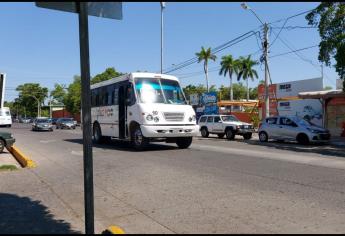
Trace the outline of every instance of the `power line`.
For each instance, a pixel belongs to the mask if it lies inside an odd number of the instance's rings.
[[[292,52],[293,53],[296,55],[302,60],[309,63],[310,64],[316,68],[320,73],[322,72],[319,67],[319,66],[314,64],[312,61],[305,58],[298,53],[298,50],[294,49],[294,48],[289,46],[288,43],[283,40],[282,37],[277,37],[285,46],[289,48]],[[328,74],[324,74],[325,76],[328,80],[329,81],[334,85],[336,84],[335,82],[330,79],[327,75]],[[273,29],[272,32],[276,35],[277,35]]]
[[[270,27],[273,29],[285,29],[289,30],[298,29],[306,29],[313,28],[317,28],[319,27],[309,26],[286,26],[284,27]]]
[[[287,17],[277,20],[273,22],[267,24],[272,24],[277,23],[284,20],[293,18],[298,16],[303,15],[310,12],[314,10],[315,9],[310,9],[312,10],[303,11],[305,12],[298,13],[289,17]]]
[[[278,54],[271,56],[270,55],[270,59],[276,57],[285,55],[293,53],[300,51],[305,50],[316,47],[318,47],[318,45],[314,45],[312,46],[303,48],[287,52]]]
[[[253,30],[251,30],[246,33],[239,36],[225,43],[214,48],[213,47],[212,53],[216,54],[217,53],[246,39],[252,36],[257,34],[257,32]],[[164,73],[169,73],[173,71],[178,70],[197,62],[198,61],[198,57],[194,57],[190,59],[176,65],[165,70]]]
[[[283,25],[280,29],[279,33],[277,34],[275,39],[272,42],[269,47],[270,48],[272,47],[274,43],[277,39],[284,28],[285,25],[288,21],[289,20],[292,18],[308,13],[314,10],[313,8],[313,10],[309,10],[301,13],[296,14],[292,16],[285,18],[285,21]],[[268,24],[271,24],[276,23],[274,22],[270,23]],[[280,20],[276,22],[282,21]]]

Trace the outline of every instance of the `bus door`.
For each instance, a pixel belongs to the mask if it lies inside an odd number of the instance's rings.
[[[125,93],[126,85],[121,85],[119,86],[118,97],[118,121],[119,133],[119,137],[120,139],[124,139],[125,137],[125,132],[126,116],[126,112],[125,97]]]

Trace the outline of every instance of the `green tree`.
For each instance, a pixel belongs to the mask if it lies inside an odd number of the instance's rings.
[[[249,89],[250,99],[254,100],[258,100],[258,87],[254,87],[256,88],[251,88]]]
[[[325,85],[324,90],[331,90],[334,89],[330,86],[326,86]]]
[[[63,102],[65,105],[67,110],[72,114],[76,114],[80,113],[81,107],[81,77],[76,75],[75,74],[73,83],[70,84],[67,89],[67,93],[65,97],[64,98]]]
[[[66,95],[66,85],[62,84],[57,84],[57,82],[54,86],[54,88],[51,92],[50,95],[55,101],[59,103],[63,103]]]
[[[208,72],[208,61],[211,60],[215,61],[216,60],[216,56],[213,54],[212,53],[211,48],[206,49],[206,51],[204,47],[202,47],[201,51],[195,54],[198,58],[198,63],[201,63],[199,62],[204,61],[204,70],[206,78],[207,93],[208,91],[209,93],[209,89]]]
[[[44,87],[41,87],[40,84],[36,83],[26,83],[22,85],[19,85],[15,90],[19,92],[19,96],[17,101],[20,105],[25,107],[26,109],[26,113],[30,115],[31,116],[35,116],[35,109],[37,112],[37,116],[40,116],[40,108],[44,101],[48,96],[48,88]]]
[[[108,80],[119,76],[123,75],[123,73],[119,72],[116,71],[114,67],[109,67],[111,68],[108,68],[103,72],[99,74],[98,74],[91,79],[90,83],[92,84]]]
[[[233,98],[233,89],[232,82],[233,84],[232,77],[233,73],[238,70],[238,63],[237,65],[236,60],[233,59],[232,55],[226,55],[228,56],[223,56],[220,65],[221,63],[221,69],[220,67],[219,75],[224,75],[224,78],[227,74],[229,75],[230,83],[230,99],[232,102]]]
[[[240,82],[236,84],[233,84],[233,99],[236,100],[240,100],[245,98],[246,94],[246,87]],[[223,85],[218,89],[218,96],[220,100],[229,100],[230,98],[229,92],[231,88]]]
[[[342,80],[344,85],[343,89],[345,92],[345,4],[342,2],[322,2],[312,11],[306,15],[306,19],[309,25],[316,26],[318,27],[319,34],[321,38],[321,41],[319,45],[319,54],[318,58],[320,62],[324,62],[327,66],[331,66],[331,57],[335,58],[335,67],[337,72]]]
[[[199,96],[203,93],[207,91],[204,85],[200,84],[197,86],[190,84],[183,88],[183,90],[187,100],[190,100],[190,95],[193,94],[198,94]]]
[[[239,73],[239,78],[241,78],[241,77],[246,81],[247,89],[247,101],[248,101],[250,97],[249,86],[249,79],[254,80],[254,78],[258,78],[257,70],[253,69],[253,66],[260,64],[256,61],[251,60],[251,56],[250,55],[246,58],[241,57],[240,61],[242,65],[241,67],[241,71]]]

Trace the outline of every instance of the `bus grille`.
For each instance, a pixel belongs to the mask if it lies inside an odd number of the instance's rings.
[[[184,113],[172,112],[164,112],[163,114],[166,121],[183,121],[184,119]]]

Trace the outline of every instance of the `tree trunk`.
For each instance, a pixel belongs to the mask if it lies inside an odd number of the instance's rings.
[[[231,74],[229,74],[230,80],[230,99],[232,102],[233,98],[233,89],[232,82],[232,78]]]
[[[206,77],[206,80],[207,92],[209,92],[209,85],[208,76],[208,72],[207,63],[204,63],[204,69]]]
[[[247,83],[247,101],[249,101],[249,79],[248,77],[246,81]]]

